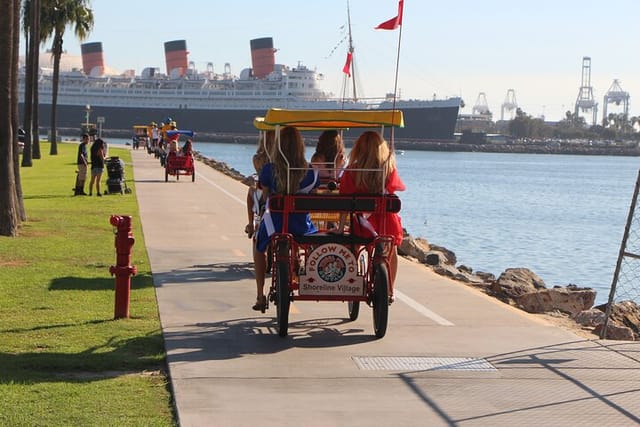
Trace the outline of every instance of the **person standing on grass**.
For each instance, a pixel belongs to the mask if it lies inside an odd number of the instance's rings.
[[[96,196],[100,197],[102,196],[100,186],[101,177],[103,173],[105,161],[105,155],[104,150],[105,144],[102,139],[98,138],[92,145],[90,150],[91,154],[91,162],[92,166],[91,171],[91,179],[89,189],[89,196],[91,196],[94,184],[95,182],[96,192]]]
[[[77,160],[77,168],[78,168],[75,188],[74,193],[75,196],[80,195],[87,195],[84,191],[84,187],[86,180],[87,176],[88,156],[88,152],[87,147],[89,140],[89,136],[86,132],[82,136],[82,140],[78,147]]]

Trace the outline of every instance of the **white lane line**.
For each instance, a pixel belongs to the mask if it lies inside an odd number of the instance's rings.
[[[214,182],[210,180],[198,172],[197,177],[200,179],[202,179],[219,190],[227,195],[232,199],[243,205],[246,205],[246,199],[241,199],[230,193],[226,190]]]
[[[453,323],[442,317],[436,313],[430,310],[424,306],[400,291],[395,287],[394,292],[395,297],[403,302],[415,310],[419,313],[430,319],[443,326],[455,326]]]

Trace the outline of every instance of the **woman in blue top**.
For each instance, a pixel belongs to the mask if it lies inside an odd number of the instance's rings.
[[[296,128],[288,126],[280,130],[280,143],[281,151],[275,150],[273,162],[265,164],[259,176],[259,184],[265,194],[286,194],[307,193],[318,186],[318,172],[309,165],[305,158],[305,149],[302,136]],[[266,252],[271,237],[274,233],[282,231],[283,220],[282,213],[269,212],[267,199],[267,209],[259,226],[254,253],[254,260],[257,290],[257,299],[253,309],[264,313],[268,305],[264,290],[266,267]],[[310,218],[308,213],[289,214],[288,223],[288,233],[297,235],[313,233],[317,231]]]

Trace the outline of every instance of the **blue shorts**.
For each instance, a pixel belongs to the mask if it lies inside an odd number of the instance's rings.
[[[95,177],[102,175],[103,173],[104,168],[92,168],[91,171],[91,176],[97,176]]]

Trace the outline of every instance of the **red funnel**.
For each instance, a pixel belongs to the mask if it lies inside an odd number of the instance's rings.
[[[273,39],[269,37],[267,38],[254,39],[250,41],[252,57],[252,62],[253,76],[257,78],[264,78],[274,70],[275,60],[275,51],[273,48]]]
[[[104,64],[102,46],[101,42],[93,42],[91,43],[86,43],[81,45],[81,52],[82,56],[83,70],[86,75],[96,76],[100,76],[104,74]]]
[[[182,76],[186,74],[188,67],[188,53],[185,40],[175,40],[164,43],[166,64],[167,68],[167,74],[170,76]]]

